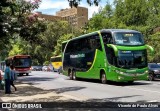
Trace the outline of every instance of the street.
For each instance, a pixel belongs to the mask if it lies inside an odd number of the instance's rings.
[[[135,81],[133,84],[121,83],[110,82],[109,84],[102,84],[98,81],[94,80],[79,80],[73,81],[75,80],[69,80],[69,78],[63,75],[56,72],[48,72],[36,71],[32,71],[32,73],[28,76],[19,76],[17,82],[22,82],[21,86],[29,84],[34,87],[38,88],[39,89],[43,89],[43,92],[47,91],[54,92],[57,94],[70,99],[78,101],[91,101],[95,102],[96,101],[105,102],[109,101],[114,102],[160,102],[160,81],[156,80],[157,81]],[[22,89],[18,89],[19,92]],[[39,93],[41,92],[36,92]],[[3,101],[3,96],[2,99]],[[5,101],[7,100],[6,98]]]
[[[155,104],[160,101],[160,84],[158,80],[154,81],[137,81],[132,84],[124,83],[119,83],[111,82],[107,84],[101,84],[99,80],[94,80],[80,79],[75,81],[73,80],[69,80],[69,78],[63,75],[56,72],[31,71],[33,72],[29,74],[29,76],[24,75],[22,76],[18,76],[18,80],[15,83],[16,86],[18,90],[14,91],[13,87],[11,88],[12,92],[12,94],[4,94],[4,90],[0,90],[0,102],[13,102],[11,103],[18,102],[31,102],[35,103],[42,102],[52,102],[47,104],[47,106],[53,108],[57,107],[61,107],[65,109],[68,108],[73,108],[72,110],[77,107],[81,108],[102,108],[100,107],[108,108],[108,106],[111,110],[109,111],[116,111],[117,109],[118,108],[113,109],[111,108],[118,107],[125,109],[121,107],[126,107],[125,110],[126,110],[131,107],[130,106],[135,104],[138,105],[142,105],[140,106],[136,106],[136,107],[138,111],[140,107],[151,110],[157,110],[158,111],[157,107],[159,107],[159,104]],[[145,108],[146,103],[148,104],[153,102],[153,106],[150,107],[146,106]],[[136,108],[129,109],[133,111],[136,110],[134,109]],[[78,103],[77,102],[83,102],[81,103],[76,104]],[[132,103],[130,104],[126,103],[128,102]],[[115,104],[115,103],[119,103],[120,104]],[[92,103],[94,104],[89,104]],[[48,110],[50,109],[45,109]],[[83,110],[85,109],[80,109]]]

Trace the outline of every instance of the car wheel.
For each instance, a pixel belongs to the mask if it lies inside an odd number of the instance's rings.
[[[73,79],[72,71],[69,71],[69,75],[68,73],[70,80],[74,80]]]
[[[26,76],[30,75],[28,74],[30,73],[26,73]]]
[[[154,76],[152,72],[150,75],[149,73],[149,78],[148,79],[149,81],[153,81],[154,80]]]

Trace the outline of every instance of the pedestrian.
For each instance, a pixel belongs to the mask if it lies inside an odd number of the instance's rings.
[[[3,87],[2,74],[1,69],[0,71],[0,90],[4,90]]]
[[[11,75],[11,71],[9,65],[10,67],[10,64],[7,60],[6,62],[6,66],[4,75],[5,85],[5,94],[10,94],[11,93],[10,86],[10,81]]]
[[[13,88],[14,86],[15,91],[17,91],[17,89],[14,84],[14,82],[16,79],[16,73],[15,73],[13,65],[10,66],[11,72],[11,77],[10,84]]]

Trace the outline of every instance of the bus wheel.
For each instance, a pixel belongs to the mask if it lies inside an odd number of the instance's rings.
[[[26,73],[26,77],[27,76],[30,74]]]
[[[72,72],[73,78],[73,80],[77,80],[76,73],[77,72],[73,70]]]
[[[103,73],[102,72],[101,79],[102,84],[106,84],[107,82],[106,75],[107,74]]]
[[[149,75],[148,81],[149,79],[149,81],[153,81],[154,79],[154,77],[152,73],[150,74]]]
[[[72,71],[68,71],[68,73],[70,80],[74,80],[73,79]]]

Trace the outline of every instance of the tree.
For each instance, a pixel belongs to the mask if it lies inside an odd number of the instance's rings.
[[[67,35],[63,35],[58,39],[57,44],[55,47],[55,50],[53,54],[53,55],[57,56],[55,55],[61,55],[62,43],[64,41],[68,41],[66,40],[72,39],[73,35],[71,34],[65,34]]]
[[[26,22],[28,18],[28,15],[32,13],[30,12],[39,6],[40,0],[1,0],[0,3],[0,31],[1,35],[0,38],[0,42],[2,46],[1,48],[0,46],[0,51],[4,49],[6,50],[10,50],[10,39],[12,39],[14,40],[16,36],[13,35],[18,34],[19,34],[20,31],[23,30],[24,27],[31,27],[27,25]],[[23,31],[24,33],[26,32],[24,31]]]
[[[77,7],[78,5],[78,3],[79,5],[82,0],[68,0],[69,4],[70,7],[74,7],[72,6]],[[86,0],[86,1],[90,6],[94,4],[97,6],[98,6],[98,5],[101,0]]]
[[[158,29],[160,26],[160,3],[157,1],[159,0],[114,0],[114,6],[112,6],[108,4],[102,9],[91,18],[89,22],[88,31],[90,32],[105,28],[109,29],[110,28],[119,28],[137,30],[141,32],[144,36],[144,38],[147,44],[151,45],[156,51],[154,52],[156,52],[154,57],[149,57],[149,62],[160,62],[160,52],[159,54],[160,45],[157,43],[160,41],[159,34],[160,30],[155,30]]]

